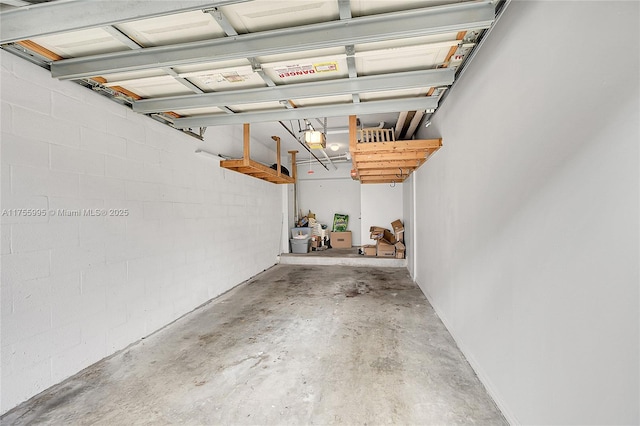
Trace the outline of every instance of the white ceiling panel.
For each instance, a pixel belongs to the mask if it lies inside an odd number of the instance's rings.
[[[247,72],[240,70],[214,71],[202,73],[189,77],[189,80],[205,91],[230,91],[235,90],[256,88],[265,86],[264,80],[257,74],[251,71]]]
[[[405,98],[422,96],[426,96],[430,88],[418,88],[416,89],[412,89],[398,90],[378,92],[370,92],[361,94],[360,97],[361,101],[386,100],[384,99]]]
[[[130,50],[126,45],[116,39],[106,31],[100,28],[90,29],[34,38],[32,41],[65,58],[69,58],[97,54],[102,54],[114,52]]]
[[[440,43],[417,46],[399,47],[388,49],[373,51],[369,51],[356,53],[356,67],[358,71],[358,75],[362,76],[401,71],[402,70],[406,71],[426,69],[432,69],[445,62],[448,54],[452,46],[456,46],[457,42],[444,42]]]
[[[208,115],[212,115],[219,114],[223,115],[228,113],[217,107],[208,107],[210,108],[184,109],[176,109],[172,111],[182,116],[189,116]]]
[[[291,0],[287,1],[273,0],[255,0],[250,2],[224,6],[220,8],[237,32],[241,34],[291,27],[316,23],[338,19],[339,15],[337,0]]]
[[[391,1],[369,0],[350,0],[351,6],[352,16],[357,17],[385,13],[421,8],[423,8],[458,3],[465,1],[474,1],[472,0],[397,0]]]
[[[207,63],[203,63],[191,65],[177,65],[172,69],[183,76],[188,76],[188,74],[193,73],[192,75],[202,72],[210,72],[218,70],[226,70],[250,66],[250,62],[246,59],[240,59],[234,60]]]
[[[115,86],[120,86],[144,98],[172,96],[188,94],[192,94],[193,92],[170,76],[160,76],[156,77],[124,81],[116,81],[105,83],[106,87]]]
[[[352,102],[352,96],[348,95],[342,95],[338,96],[331,96],[311,98],[299,99],[292,100],[297,106],[302,107],[315,106],[335,104],[344,104]]]
[[[265,85],[264,80],[256,73],[252,69],[249,65],[236,66],[238,67],[221,68],[199,71],[180,73],[180,77],[187,78],[199,87],[206,91],[228,91],[264,87]]]
[[[332,57],[320,57],[282,62],[269,63],[263,64],[263,68],[266,74],[278,85],[285,84],[292,84],[330,79],[344,78],[348,77],[348,70],[346,57],[337,55]]]
[[[285,107],[278,102],[264,102],[262,103],[247,104],[235,105],[227,105],[231,110],[238,113],[247,112],[269,110],[285,109]]]
[[[224,32],[210,14],[199,11],[190,12],[171,15],[119,24],[116,27],[139,44],[145,47],[149,47],[196,41],[226,36]]]
[[[319,49],[300,52],[286,53],[277,54],[266,56],[262,56],[255,58],[262,64],[271,64],[276,63],[296,61],[304,59],[309,59],[326,57],[343,56],[345,55],[345,47],[334,47],[332,48]]]
[[[111,83],[118,81],[127,81],[155,77],[166,76],[167,74],[162,70],[158,69],[156,70],[148,70],[134,71],[118,73],[109,74],[101,76]]]
[[[355,44],[356,52],[361,52],[374,51],[393,48],[410,47],[414,47],[418,48],[427,45],[435,45],[441,43],[450,43],[451,46],[460,42],[457,39],[458,32],[454,32],[450,33],[445,33],[441,34],[418,37],[397,39],[363,44]]]
[[[134,110],[145,115],[173,111],[184,118],[173,123],[177,128],[234,124],[244,119],[248,122],[298,118],[308,114],[331,115],[339,112],[345,116],[356,114],[369,123],[366,113],[375,113],[395,120],[403,107],[415,111],[438,108],[433,99],[424,98],[431,86],[451,88],[458,68],[466,66],[466,61],[505,4],[503,0],[488,1],[478,0],[252,0],[220,7],[211,13],[199,10],[134,21],[112,20],[114,26],[88,29],[87,21],[65,26],[66,33],[34,38],[33,43],[7,44],[2,47],[51,70],[53,78],[75,80],[86,86],[86,79],[99,75],[107,81],[96,79],[90,85],[119,86],[143,98],[124,101]],[[340,11],[345,18],[345,4],[349,6],[351,19],[340,20]],[[146,3],[149,13],[157,9],[157,0]],[[66,59],[58,60],[43,49],[47,49]],[[469,34],[463,47],[460,39],[465,31]],[[118,97],[114,91],[102,91],[109,96]],[[284,107],[291,104],[299,107],[299,111]],[[49,17],[43,12],[37,19],[45,20]],[[153,16],[146,12],[137,16]]]

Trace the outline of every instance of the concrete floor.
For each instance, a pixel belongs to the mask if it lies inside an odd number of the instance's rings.
[[[339,249],[333,248],[320,251],[311,251],[305,254],[284,253],[280,255],[280,264],[295,265],[314,265],[333,266],[337,265],[348,266],[389,267],[407,267],[407,259],[400,259],[370,256],[365,256],[358,253],[359,247],[354,247],[350,249]]]
[[[422,424],[507,424],[427,301],[404,268],[277,265],[144,340],[94,365],[18,407],[1,418],[3,424],[161,424],[174,423],[197,424]]]

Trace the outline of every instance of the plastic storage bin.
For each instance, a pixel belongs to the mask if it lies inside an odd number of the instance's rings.
[[[292,253],[300,254],[304,254],[309,252],[310,247],[311,243],[311,228],[292,228],[290,241]],[[302,235],[305,238],[301,238]]]
[[[291,239],[292,239],[296,236],[303,235],[307,235],[305,236],[310,237],[312,232],[312,228],[308,227],[294,227],[296,228],[291,228]]]

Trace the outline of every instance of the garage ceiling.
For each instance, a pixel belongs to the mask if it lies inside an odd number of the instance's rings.
[[[496,19],[505,1],[411,0],[218,0],[150,1],[56,0],[48,2],[1,0],[1,47],[49,69],[54,78],[74,81],[178,129],[201,136],[207,127],[231,124],[289,122],[307,119],[318,124],[328,117],[330,123],[346,124],[348,115],[358,115],[364,123],[382,121],[386,127],[394,127],[398,139],[411,138],[418,125],[433,114]]]

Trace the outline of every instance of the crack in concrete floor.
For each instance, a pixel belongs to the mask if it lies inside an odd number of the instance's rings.
[[[508,424],[424,296],[403,268],[277,265],[136,344],[86,369],[35,397],[3,416],[2,424],[60,423],[83,424],[296,424]]]

